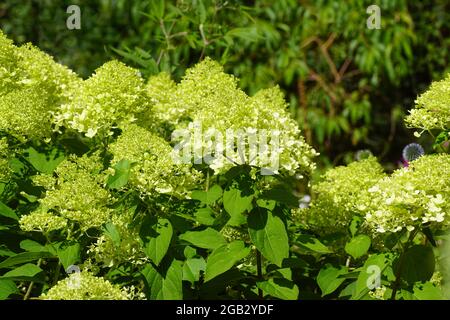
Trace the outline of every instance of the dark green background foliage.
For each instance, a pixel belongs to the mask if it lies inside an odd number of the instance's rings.
[[[357,149],[370,149],[387,164],[397,161],[400,157],[400,148],[411,140],[402,123],[403,114],[413,105],[414,99],[430,82],[442,76],[448,64],[450,13],[450,4],[447,0],[424,1],[389,0],[381,1],[326,1],[267,0],[247,1],[201,0],[143,1],[110,0],[88,1],[66,1],[36,0],[26,1],[4,0],[0,6],[0,28],[17,43],[29,41],[86,77],[106,60],[120,56],[129,64],[141,68],[145,76],[167,70],[177,79],[183,74],[185,69],[208,55],[225,64],[226,71],[234,74],[241,79],[240,85],[250,93],[277,84],[285,91],[293,116],[297,118],[309,142],[324,155],[320,158],[324,164],[347,162]],[[80,4],[82,15],[82,30],[68,30],[65,23],[68,16],[66,9],[69,4]],[[382,30],[371,30],[366,27],[366,8],[374,2],[381,7]]]

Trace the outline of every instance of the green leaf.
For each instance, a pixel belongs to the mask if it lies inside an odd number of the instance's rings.
[[[32,240],[27,239],[20,242],[20,248],[22,248],[24,250],[31,252],[49,252],[48,248],[42,245],[37,242]]]
[[[37,281],[42,282],[43,279],[41,277],[37,277],[43,270],[34,264],[25,264],[8,272],[2,276],[0,276],[0,279],[6,279],[20,281]]]
[[[371,243],[371,238],[366,235],[358,235],[350,240],[345,246],[345,251],[355,259],[357,259],[361,257],[367,253],[370,247]]]
[[[155,300],[181,300],[183,297],[182,282],[183,278],[183,274],[182,265],[181,261],[173,260],[166,273],[165,276],[161,275],[158,271],[149,264],[145,268],[142,272],[146,280],[147,284],[150,289],[150,299]]]
[[[114,167],[115,171],[114,175],[109,175],[107,181],[107,186],[111,189],[120,189],[125,186],[128,182],[130,176],[131,162],[125,159],[123,159],[117,163]]]
[[[213,204],[222,196],[223,192],[222,188],[218,185],[214,185],[207,191],[196,190],[192,192],[191,198],[195,200],[198,200],[207,205],[211,205]]]
[[[390,256],[387,254],[374,254],[369,257],[364,264],[364,266],[360,269],[360,273],[358,277],[356,283],[356,287],[351,299],[355,300],[360,299],[366,295],[370,290],[369,285],[371,286],[375,284],[377,277],[380,277],[379,280],[381,281],[381,276],[390,263]]]
[[[352,282],[348,285],[339,293],[339,297],[350,297],[354,294],[356,286],[356,281],[355,281],[353,282]]]
[[[261,37],[258,33],[256,28],[254,27],[241,27],[239,28],[234,28],[227,32],[225,36],[226,37],[231,39],[234,38],[239,38],[246,41],[250,42],[254,42],[255,41],[259,38]]]
[[[144,251],[149,258],[158,266],[162,260],[165,256],[167,252],[170,245],[173,233],[173,229],[171,224],[168,219],[160,218],[155,226],[153,227],[155,232],[155,236],[148,241],[145,246]]]
[[[16,220],[20,220],[19,219],[16,213],[10,208],[2,202],[0,200],[0,215],[6,217]]]
[[[183,280],[188,281],[192,284],[200,279],[200,273],[201,271],[205,271],[206,267],[206,263],[204,259],[202,257],[198,258],[191,258],[186,260],[183,266]]]
[[[51,253],[47,252],[23,252],[25,253],[20,253],[14,256],[12,256],[8,258],[0,263],[0,268],[5,268],[10,267],[27,262],[33,261],[42,258],[49,258],[54,256]]]
[[[265,258],[281,267],[283,259],[288,258],[289,256],[289,242],[285,226],[282,220],[267,210],[261,209],[251,213],[248,218],[248,223],[249,233],[252,241]]]
[[[205,278],[205,282],[209,281],[219,275],[227,271],[233,267],[236,263],[247,256],[250,252],[250,248],[246,248],[243,241],[234,241],[229,244],[219,247],[216,249],[209,255],[206,266]]]
[[[71,245],[63,247],[59,247],[57,250],[57,254],[59,259],[65,270],[67,270],[69,266],[73,265],[79,261],[80,261],[80,243],[76,243]]]
[[[179,300],[183,299],[182,280],[183,273],[182,270],[182,262],[174,260],[170,266],[167,272],[163,282],[163,286],[162,291],[158,294],[157,299],[160,300]]]
[[[272,200],[258,199],[257,201],[257,205],[262,208],[266,208],[267,210],[272,211],[274,209],[276,205],[276,201]]]
[[[261,289],[265,293],[273,297],[285,300],[298,300],[299,291],[298,287],[293,282],[286,279],[280,278],[274,278],[267,281],[257,283],[257,287]]]
[[[189,246],[187,246],[185,247],[183,252],[185,257],[188,259],[195,257],[197,255],[197,251],[196,249]]]
[[[208,228],[202,231],[189,231],[179,236],[179,239],[186,241],[197,247],[207,249],[215,249],[227,243],[226,242],[221,233],[213,229],[208,227]]]
[[[52,149],[50,152],[44,153],[40,153],[31,147],[27,149],[26,148],[24,157],[37,171],[48,174],[52,173],[60,163],[64,160],[64,156],[61,151],[56,148]]]
[[[245,216],[242,214],[246,211],[251,210],[251,206],[254,195],[242,196],[240,189],[232,188],[225,191],[223,195],[223,201],[224,207],[226,211],[231,217],[227,224],[234,226],[239,226],[245,223]]]
[[[114,246],[118,247],[119,246],[120,246],[121,239],[119,231],[118,231],[116,226],[113,223],[109,222],[105,225],[104,232],[113,242]]]
[[[443,298],[442,292],[441,289],[435,286],[430,282],[425,282],[427,283],[417,283],[414,285],[413,292],[414,296],[419,300],[442,300]]]
[[[345,278],[340,278],[339,276],[344,274],[348,271],[346,267],[342,267],[339,269],[328,264],[320,270],[317,278],[317,282],[322,292],[322,297],[329,294],[333,293],[345,280]]]
[[[16,285],[15,284],[12,280],[0,280],[0,300],[4,300],[8,298],[11,294],[15,293],[19,293],[19,290],[18,290]]]
[[[273,188],[262,193],[261,198],[269,200],[275,200],[273,201],[284,203],[290,206],[297,207],[298,207],[299,203],[299,199],[293,195],[291,191],[282,186],[277,186]]]
[[[411,247],[404,253],[403,261],[400,266],[399,259],[394,265],[394,270],[398,271],[401,266],[401,278],[405,280],[410,284],[414,284],[415,282],[420,281],[424,282],[429,280],[432,276],[434,272],[435,268],[435,259],[434,255],[433,250],[430,246],[419,245],[415,245]]]
[[[354,216],[350,224],[349,229],[350,232],[352,237],[354,237],[359,228],[359,227],[362,222],[362,218],[358,216]]]
[[[9,257],[16,255],[16,253],[12,251],[4,245],[0,245],[0,257],[6,256]]]
[[[197,210],[195,214],[194,214],[196,218],[196,221],[204,225],[211,226],[214,224],[215,220],[214,213],[211,208],[207,207],[203,208],[201,208]]]
[[[331,253],[332,251],[326,246],[316,238],[310,235],[302,234],[297,237],[297,241],[299,245],[308,249],[315,252],[323,254]]]

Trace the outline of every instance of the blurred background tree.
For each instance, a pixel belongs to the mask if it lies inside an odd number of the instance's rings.
[[[403,115],[413,106],[416,96],[425,90],[432,80],[440,79],[449,71],[448,58],[450,47],[450,2],[446,0],[424,1],[390,0],[371,1],[351,0],[344,1],[264,0],[247,1],[217,0],[169,0],[128,1],[124,0],[72,1],[33,0],[27,1],[3,0],[0,6],[0,28],[17,43],[31,42],[86,78],[108,59],[118,58],[140,69],[145,77],[167,70],[178,81],[185,70],[206,56],[210,56],[224,64],[226,71],[240,78],[240,85],[249,93],[278,84],[285,93],[293,116],[297,119],[308,141],[321,153],[320,163],[325,166],[350,162],[358,150],[369,149],[389,167],[394,167],[401,156],[402,147],[415,138],[403,126]],[[81,7],[81,30],[68,30],[66,26],[67,7],[73,3]],[[368,29],[366,8],[374,3],[381,7],[381,29]],[[431,148],[431,141],[422,141],[426,148]]]

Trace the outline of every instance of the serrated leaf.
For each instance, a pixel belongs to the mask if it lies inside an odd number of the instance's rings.
[[[197,247],[207,249],[215,249],[227,243],[221,233],[213,229],[208,227],[208,228],[202,231],[189,231],[179,236],[179,239],[186,241]]]
[[[248,218],[248,223],[249,233],[252,241],[265,258],[281,267],[283,259],[288,258],[289,256],[289,241],[284,223],[279,217],[266,210],[262,209],[251,213]]]
[[[233,267],[236,263],[247,256],[250,252],[250,248],[246,248],[243,241],[234,241],[229,244],[219,247],[212,252],[209,256],[207,262],[205,276],[205,282],[207,282],[219,275],[227,271]]]

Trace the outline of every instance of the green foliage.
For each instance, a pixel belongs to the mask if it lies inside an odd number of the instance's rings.
[[[329,170],[317,181],[314,158],[317,154],[303,137],[303,133],[287,111],[287,105],[279,87],[257,90],[249,95],[238,86],[238,79],[225,73],[220,63],[208,58],[188,69],[180,81],[172,80],[167,72],[145,79],[133,69],[118,61],[105,63],[88,80],[82,80],[32,46],[18,47],[1,34],[0,62],[9,68],[2,76],[0,108],[7,110],[0,118],[0,260],[0,299],[152,299],[165,300],[196,299],[321,299],[444,299],[446,268],[436,261],[446,260],[440,243],[448,240],[450,190],[448,153],[425,155],[388,174],[373,155]],[[209,163],[203,152],[212,146],[206,141],[192,141],[194,155],[186,162],[177,162],[174,156],[177,141],[169,139],[176,130],[195,133],[194,120],[209,128],[214,127],[223,135],[228,129],[273,130],[280,136],[280,149],[270,153],[279,158],[279,168],[269,172],[264,162],[252,162],[245,153],[241,162],[215,158]],[[241,43],[256,50],[261,44],[260,32],[285,33],[285,26],[273,27],[257,19],[258,28],[241,27],[228,30],[216,29],[218,39],[209,37],[211,7],[201,1],[194,7],[196,20],[178,22],[199,26],[200,44],[192,34],[192,47],[199,46],[207,55],[210,41],[222,42],[217,48]],[[391,64],[399,65],[400,75],[410,74],[399,56],[409,55],[407,47],[393,43],[384,56],[370,55],[354,43],[355,62],[364,73],[370,70],[370,58],[378,63],[389,58]],[[308,30],[316,29],[322,37],[321,25],[336,21],[344,27],[356,18],[335,8],[326,10],[328,18],[309,5],[292,13],[291,19],[314,11],[321,19],[304,27]],[[156,0],[147,19],[165,27],[170,14],[175,6]],[[389,64],[376,68],[371,80],[376,83],[385,77],[395,84],[397,79]],[[156,69],[173,65],[174,47],[162,54]],[[432,106],[442,107],[442,95],[432,94],[438,82],[425,97]],[[269,20],[281,13],[257,7],[252,14],[263,10]],[[361,37],[349,29],[340,36],[344,39]],[[310,67],[303,65],[302,77],[311,72]],[[353,102],[363,105],[367,103],[355,96]],[[439,136],[436,143],[445,145],[445,137]],[[396,1],[391,8],[402,7],[402,1]],[[20,96],[15,109],[9,104]],[[283,0],[275,7],[291,3]],[[237,146],[232,152],[241,157]]]
[[[179,80],[187,68],[208,56],[225,64],[225,70],[241,78],[240,86],[252,94],[269,85],[279,84],[290,103],[290,111],[304,131],[307,141],[320,151],[322,163],[341,162],[354,149],[369,148],[390,159],[397,157],[397,151],[408,138],[405,130],[401,130],[402,106],[410,106],[432,79],[438,79],[448,70],[449,38],[446,33],[450,25],[448,0],[428,2],[397,0],[380,2],[382,26],[380,30],[366,29],[366,9],[372,2],[354,0],[343,3],[327,0],[299,4],[294,0],[271,1],[259,0],[253,2],[212,0],[192,1],[128,1],[124,0],[92,2],[80,1],[66,1],[58,2],[33,0],[19,5],[13,0],[5,0],[0,5],[1,29],[18,43],[30,41],[51,54],[86,78],[104,61],[120,56],[140,70],[145,78],[163,71]],[[82,11],[81,30],[69,30],[64,23],[69,16],[64,9],[77,3]],[[10,65],[14,63],[10,41],[3,39],[2,52]],[[169,113],[165,118],[174,118]]]

